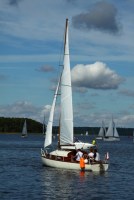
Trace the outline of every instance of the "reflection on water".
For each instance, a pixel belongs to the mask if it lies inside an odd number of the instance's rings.
[[[45,198],[49,196],[50,199],[83,199],[83,195],[85,200],[86,199],[90,199],[88,198],[92,196],[99,198],[97,197],[104,199],[104,195],[107,195],[107,191],[106,193],[105,188],[106,180],[104,179],[108,178],[108,173],[102,173],[104,174],[89,172],[90,171],[82,172],[84,171],[66,170],[57,169],[45,167],[41,174],[41,180],[43,187],[43,193]],[[102,182],[103,178],[105,182],[104,184],[100,186],[99,182]],[[100,192],[100,187],[101,189],[101,195]]]
[[[120,142],[113,143],[98,141],[98,145],[99,151],[102,156],[108,151],[110,155],[110,166],[108,171],[104,173],[83,172],[79,171],[71,170],[67,170],[51,168],[42,166],[40,155],[40,149],[43,145],[44,139],[42,136],[30,136],[26,139],[23,139],[17,135],[0,135],[0,150],[1,154],[0,159],[0,180],[2,184],[0,184],[0,200],[14,200],[12,199],[21,200],[38,200],[69,199],[77,200],[81,199],[88,200],[90,199],[93,200],[97,199],[102,200],[112,200],[116,199],[120,200],[125,199],[129,200],[133,199],[133,188],[134,166],[134,145],[129,138],[126,137],[122,138]],[[87,140],[90,141],[90,136]]]

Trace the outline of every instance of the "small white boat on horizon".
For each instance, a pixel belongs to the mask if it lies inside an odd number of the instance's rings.
[[[28,136],[27,127],[27,123],[25,118],[25,120],[23,126],[21,137],[23,138]]]

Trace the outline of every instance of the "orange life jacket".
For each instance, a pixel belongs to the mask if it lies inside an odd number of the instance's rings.
[[[84,159],[82,156],[80,159],[80,168],[85,168],[85,164]]]

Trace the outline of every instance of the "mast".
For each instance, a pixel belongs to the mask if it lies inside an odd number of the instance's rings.
[[[65,31],[64,42],[64,55],[65,53],[65,49],[67,41],[67,39],[68,35],[67,37],[68,31],[68,25],[69,21],[70,20],[66,19]]]

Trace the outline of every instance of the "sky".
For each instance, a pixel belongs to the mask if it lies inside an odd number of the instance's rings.
[[[72,80],[73,100],[74,126],[86,126],[90,127],[95,126],[100,127],[103,119],[107,127],[112,117],[113,117],[117,127],[134,128],[134,41],[134,0],[89,0],[18,0],[0,0],[0,117],[24,117],[43,122],[44,116],[47,123],[54,93],[54,89],[62,67],[63,49],[63,41],[65,26],[65,19],[69,18],[69,36],[70,54],[71,76]],[[55,117],[54,124],[58,125],[59,108],[57,106]]]

